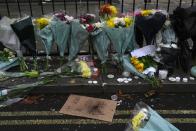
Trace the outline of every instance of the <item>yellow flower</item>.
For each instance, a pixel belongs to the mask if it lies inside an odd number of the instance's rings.
[[[116,7],[114,6],[109,6],[110,11],[111,9],[111,14],[110,15],[114,17],[116,16],[118,12]]]
[[[133,61],[138,60],[136,57],[131,57],[131,61]]]
[[[141,62],[139,60],[135,60],[132,62],[134,65],[135,66],[137,65]]]
[[[79,62],[81,69],[82,77],[87,78],[91,77],[92,73],[91,74],[91,70],[85,61],[81,61]]]
[[[132,25],[133,23],[133,19],[128,17],[125,17],[124,19],[126,27],[128,27]]]
[[[151,10],[143,10],[142,12],[141,10],[141,15],[144,16],[148,16],[154,12]]]
[[[139,112],[136,116],[135,115],[131,121],[132,126],[134,130],[134,131],[138,131],[142,121],[143,118],[144,120],[145,114],[143,112]]]
[[[115,27],[114,18],[111,18],[106,22],[108,27],[113,28]]]
[[[136,57],[132,57],[131,59],[131,63],[135,65],[133,66],[135,66],[140,63],[138,59]]]
[[[142,63],[140,63],[136,65],[136,69],[140,72],[143,72],[144,70],[144,64]]]
[[[37,19],[36,19],[35,23],[37,24],[39,29],[42,29],[49,24],[49,19],[45,18],[39,18]]]
[[[131,57],[131,62],[135,67],[137,70],[137,71],[142,72],[144,71],[144,64],[139,61],[136,57]]]

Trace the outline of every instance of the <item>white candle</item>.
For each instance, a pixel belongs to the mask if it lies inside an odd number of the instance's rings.
[[[168,72],[167,70],[159,70],[159,78],[162,79],[162,80],[167,78]]]

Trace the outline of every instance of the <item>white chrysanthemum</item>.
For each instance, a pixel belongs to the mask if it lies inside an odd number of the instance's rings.
[[[73,21],[74,19],[74,17],[66,15],[65,17],[64,15],[65,19],[67,19],[69,21]]]
[[[103,21],[101,24],[101,22],[97,22],[96,24],[95,22],[95,27],[100,28],[104,26],[104,25]]]
[[[119,22],[119,18],[115,17],[114,19],[114,23],[115,25],[119,24],[120,20]]]
[[[124,18],[119,18],[119,21],[121,25],[125,25],[125,23]]]

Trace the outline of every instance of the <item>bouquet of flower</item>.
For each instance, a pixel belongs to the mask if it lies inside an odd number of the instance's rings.
[[[136,27],[136,32],[140,32],[141,34],[139,35],[143,35],[146,41],[147,45],[150,45],[152,43],[153,39],[158,32],[162,27],[165,22],[167,15],[166,11],[162,10],[157,10],[151,9],[153,10],[136,10],[134,14],[135,16],[135,24],[137,28]],[[137,39],[138,44],[141,46],[143,45],[143,37],[139,38],[141,39]]]
[[[154,61],[152,56],[146,55],[148,56],[139,57],[141,58],[131,57],[131,62],[139,72],[144,72],[144,70],[148,69],[150,67],[157,68],[157,63]]]
[[[8,88],[1,89],[0,92],[0,107],[4,107],[10,105],[19,101],[23,99],[24,95],[25,95],[30,91],[36,87],[39,86],[47,84],[53,81],[54,80],[45,80],[47,79],[39,81],[38,81],[34,83],[26,84],[22,84],[8,87]]]
[[[71,61],[70,63],[59,68],[57,70],[58,73],[68,76],[73,76],[86,78],[90,78],[92,74],[90,66],[88,65],[86,61],[77,59],[75,61]]]
[[[57,44],[59,50],[60,56],[60,67],[63,63],[65,50],[67,48],[70,35],[70,23],[75,19],[71,16],[65,15],[65,13],[63,12],[58,12],[56,13],[51,15],[45,16],[41,18],[35,20],[35,25],[41,25],[42,28],[38,28],[37,32],[38,36],[38,38],[40,38],[42,44],[43,42],[46,52],[47,55],[46,60],[46,69],[48,69],[49,65],[50,56],[49,56],[51,51],[52,45],[53,43]]]
[[[118,13],[118,12],[116,7],[109,4],[105,4],[101,6],[99,14],[102,19],[106,20],[112,17],[116,17]]]
[[[36,78],[40,76],[38,71],[32,70],[32,71],[18,72],[13,73],[0,71],[0,81],[3,80],[5,80],[9,78],[13,78],[24,77],[32,78]]]
[[[136,104],[133,111],[131,115],[131,118],[125,130],[126,131],[179,131],[179,129],[178,129],[166,120],[163,118],[154,110],[149,106],[146,104],[142,102],[140,102]]]
[[[4,50],[2,51],[0,51],[0,61],[10,61],[10,59],[15,58],[15,56],[13,52],[9,49],[8,48],[4,48]]]
[[[146,79],[147,80],[151,83],[153,87],[157,87],[161,86],[158,84],[160,84],[158,79],[157,79],[155,75],[158,65],[157,63],[152,56],[148,55],[142,57],[136,58],[138,57],[131,57],[131,62],[137,71],[147,76]]]
[[[92,74],[91,70],[85,61],[79,61],[79,72],[81,72],[82,77],[86,78],[90,78]]]

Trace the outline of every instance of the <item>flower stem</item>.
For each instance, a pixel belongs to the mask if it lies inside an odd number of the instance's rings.
[[[21,57],[19,58],[20,66],[20,71],[24,72],[24,71],[28,70],[28,67],[23,57]]]

